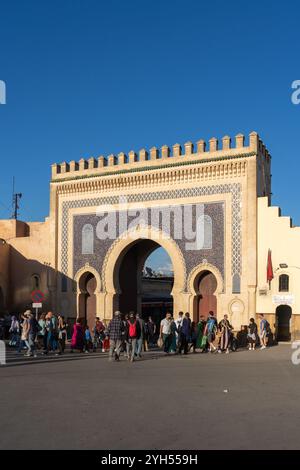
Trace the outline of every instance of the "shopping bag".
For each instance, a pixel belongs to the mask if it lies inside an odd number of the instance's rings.
[[[205,335],[204,334],[201,340],[201,349],[204,349],[206,347],[207,341],[207,336]]]

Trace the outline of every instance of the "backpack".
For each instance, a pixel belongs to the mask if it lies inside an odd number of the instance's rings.
[[[129,337],[132,338],[136,337],[137,335],[137,329],[136,324],[137,324],[136,320],[133,324],[130,322],[128,322],[129,326]]]

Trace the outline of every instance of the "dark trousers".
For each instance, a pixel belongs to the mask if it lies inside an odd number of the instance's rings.
[[[186,354],[188,353],[188,341],[187,337],[183,334],[182,333],[180,339],[179,354],[181,354],[183,349],[185,355]]]
[[[64,353],[65,349],[66,337],[66,333],[61,333],[61,334],[58,340],[59,353],[61,354]]]
[[[172,339],[172,335],[171,334],[167,335],[168,334],[163,334],[163,340],[164,348],[164,352],[168,353],[170,350],[171,343]]]

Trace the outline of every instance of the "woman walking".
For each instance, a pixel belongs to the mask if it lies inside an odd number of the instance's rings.
[[[228,355],[230,346],[231,334],[233,328],[228,319],[228,315],[224,315],[224,317],[219,324],[219,329],[221,334],[220,341],[220,347],[219,352],[225,351]]]
[[[58,317],[58,339],[59,355],[63,354],[65,350],[66,339],[67,335],[67,325],[64,319],[64,316],[63,316],[59,314]]]
[[[250,318],[250,322],[248,326],[248,333],[247,337],[249,345],[249,350],[255,350],[255,346],[257,338],[257,334],[258,328],[256,323],[255,322],[254,318]]]
[[[74,349],[79,350],[82,354],[84,347],[84,331],[81,324],[81,320],[77,318],[76,322],[73,327],[73,332],[71,342],[71,353],[73,353]]]
[[[204,350],[206,345],[203,345],[203,339],[206,323],[205,319],[201,314],[197,327],[198,331],[196,345],[196,349],[200,349],[203,353],[203,349]]]
[[[175,322],[173,317],[172,316],[171,323],[171,337],[169,353],[170,352],[176,353],[177,349],[177,327],[176,322]]]
[[[38,337],[38,345],[39,349],[43,349],[43,351],[46,351],[47,349],[47,340],[46,321],[46,314],[44,313],[42,313],[40,318],[38,322],[39,326]]]
[[[11,325],[9,331],[10,337],[9,346],[15,347],[19,342],[20,332],[20,327],[19,322],[16,316],[12,316]]]

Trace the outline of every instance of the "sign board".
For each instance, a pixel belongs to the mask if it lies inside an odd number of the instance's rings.
[[[32,308],[37,309],[42,308],[42,303],[33,303],[32,306]]]
[[[273,303],[276,305],[293,305],[295,301],[295,296],[293,295],[274,295],[272,298]]]
[[[44,298],[45,298],[44,293],[38,290],[36,290],[31,293],[31,298],[33,303],[39,303],[43,302]]]

